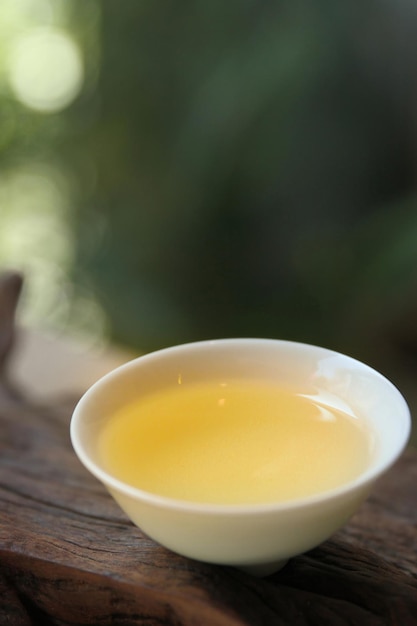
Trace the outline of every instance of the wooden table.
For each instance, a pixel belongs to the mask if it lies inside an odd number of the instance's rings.
[[[3,398],[0,415],[1,440],[0,451],[0,624],[14,626],[61,624],[152,624],[226,626],[296,624],[365,624],[369,626],[382,624],[417,625],[417,452],[410,449],[376,487],[373,494],[347,526],[324,544],[308,553],[293,559],[281,572],[264,579],[257,579],[232,568],[203,564],[178,556],[155,544],[132,525],[98,482],[81,466],[71,447],[68,431],[71,407],[52,407],[28,405],[21,401]]]
[[[69,424],[73,404],[35,404],[12,392],[1,372],[5,360],[2,355],[10,346],[0,325],[0,626],[103,625],[235,626],[324,625],[417,625],[417,450],[409,449],[398,462],[379,482],[372,495],[347,526],[319,547],[290,561],[284,569],[272,576],[262,579],[254,578],[233,568],[209,565],[180,557],[157,545],[132,525],[100,484],[81,466],[72,449],[69,437]]]

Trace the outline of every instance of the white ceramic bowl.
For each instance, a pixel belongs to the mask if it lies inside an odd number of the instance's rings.
[[[194,559],[220,564],[232,565],[259,575],[266,575],[280,568],[291,557],[304,552],[321,543],[345,523],[368,495],[375,480],[394,463],[407,443],[411,422],[408,407],[400,392],[382,375],[357,360],[323,348],[294,342],[263,339],[226,339],[186,344],[152,353],[129,362],[103,377],[88,390],[77,405],[71,421],[71,438],[76,454],[87,469],[101,481],[133,522],[150,537],[171,550]],[[223,505],[201,504],[175,500],[129,486],[112,476],[103,468],[97,453],[96,441],[101,425],[117,409],[142,395],[176,383],[180,375],[190,381],[216,377],[250,377],[287,383],[314,391],[320,389],[348,404],[367,424],[376,439],[376,450],[368,467],[358,478],[335,489],[295,501],[250,505]]]

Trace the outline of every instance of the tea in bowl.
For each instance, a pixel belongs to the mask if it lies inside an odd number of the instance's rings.
[[[79,401],[71,420],[71,437],[76,454],[89,471],[102,482],[132,521],[157,542],[180,554],[203,561],[235,566],[258,575],[267,575],[283,566],[288,559],[321,543],[345,523],[368,495],[375,480],[395,461],[407,443],[410,430],[410,417],[407,405],[399,391],[377,371],[349,357],[320,347],[288,341],[261,339],[226,339],[186,344],[148,354],[123,365],[96,382]]]

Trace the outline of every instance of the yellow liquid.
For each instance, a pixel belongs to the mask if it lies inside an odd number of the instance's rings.
[[[213,381],[173,387],[143,398],[119,411],[104,424],[98,443],[100,457],[106,470],[120,480],[146,491],[173,498],[203,503],[240,504],[281,502],[314,494],[339,486],[357,477],[369,462],[372,449],[371,437],[362,420],[320,402],[320,395],[315,399],[263,382],[239,380],[220,383]]]

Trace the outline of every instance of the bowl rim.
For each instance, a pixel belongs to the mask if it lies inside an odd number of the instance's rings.
[[[70,423],[70,437],[73,448],[78,458],[87,470],[112,491],[160,508],[192,513],[250,515],[269,512],[290,511],[330,501],[344,496],[359,489],[367,487],[394,464],[406,447],[411,433],[411,417],[408,405],[403,395],[393,383],[376,369],[357,359],[337,351],[313,344],[283,339],[253,338],[237,338],[212,339],[185,343],[159,349],[134,358],[115,368],[100,378],[87,389],[75,406]],[[81,422],[85,404],[114,378],[149,361],[158,359],[169,353],[186,351],[193,348],[204,348],[209,346],[239,344],[253,345],[256,343],[281,344],[289,347],[293,345],[302,349],[317,350],[328,356],[337,356],[349,363],[361,367],[384,383],[394,394],[402,407],[401,416],[403,424],[403,432],[398,444],[384,460],[372,465],[355,478],[339,486],[300,498],[296,498],[277,502],[229,504],[201,502],[172,498],[135,487],[113,476],[90,458],[81,440],[78,429]]]

